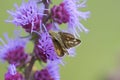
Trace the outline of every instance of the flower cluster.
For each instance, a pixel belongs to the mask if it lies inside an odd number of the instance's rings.
[[[6,41],[3,41],[3,39],[0,39],[1,44],[3,45],[0,45],[0,61],[7,62],[8,62],[9,65],[8,70],[5,75],[5,80],[60,80],[59,71],[59,65],[63,62],[62,60],[66,54],[67,55],[73,56],[75,52],[75,46],[79,45],[81,41],[78,36],[79,36],[79,32],[83,31],[88,32],[88,29],[83,26],[80,21],[83,20],[81,19],[86,20],[89,16],[90,12],[89,11],[85,12],[80,11],[79,9],[85,7],[86,5],[85,6],[86,1],[80,2],[77,0],[64,0],[58,5],[54,5],[51,9],[48,5],[53,4],[52,0],[28,0],[28,2],[23,1],[22,3],[19,7],[16,3],[15,6],[16,10],[14,11],[10,10],[7,12],[11,15],[11,19],[9,19],[6,21],[14,24],[24,29],[29,35],[27,36],[21,36],[19,32],[19,31],[14,32],[15,36],[14,38],[9,38],[7,34],[4,35]],[[26,52],[27,45],[30,41],[33,43],[34,47],[32,52],[30,53]],[[36,66],[33,64],[37,61],[41,62],[42,69],[35,69],[34,71],[33,67]],[[66,29],[64,30],[60,30],[59,26],[62,24],[66,24],[68,25]]]

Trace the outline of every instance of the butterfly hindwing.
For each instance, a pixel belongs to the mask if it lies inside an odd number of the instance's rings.
[[[56,51],[57,55],[61,57],[65,55],[65,53],[68,53],[66,49],[63,48],[61,44],[60,44],[58,40],[53,39],[54,46]]]

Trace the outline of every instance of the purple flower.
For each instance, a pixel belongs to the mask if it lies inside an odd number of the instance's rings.
[[[36,55],[39,59],[42,59],[42,61],[47,62],[47,60],[54,61],[59,60],[59,57],[58,57],[54,47],[54,45],[52,41],[51,37],[47,31],[42,31],[42,33],[40,33],[40,37],[38,41],[36,43],[34,51]]]
[[[48,66],[43,69],[39,71],[36,71],[34,75],[34,80],[60,80],[59,71],[59,67],[57,63],[49,63],[46,65]]]
[[[39,9],[36,2],[31,0],[27,3],[25,3],[23,2],[19,8],[17,5],[15,5],[16,9],[16,11],[8,11],[8,12],[13,18],[13,20],[8,20],[8,22],[12,22],[13,23],[17,26],[22,26],[25,30],[25,31],[30,33],[31,32],[34,30],[37,31],[39,31],[39,26],[41,21],[42,23],[42,16],[44,15],[43,12],[44,9],[42,8],[45,6],[41,6],[41,9]]]
[[[10,64],[9,69],[8,67],[8,71],[5,75],[5,80],[24,80],[23,76],[19,73],[16,71],[16,67],[15,66]]]
[[[69,15],[67,11],[65,10],[64,5],[62,2],[59,6],[54,6],[51,10],[52,19],[56,22],[60,24],[65,23],[67,23],[69,20]]]
[[[83,31],[88,32],[88,28],[87,30],[80,22],[80,20],[84,19],[85,21],[89,16],[90,12],[89,11],[85,12],[80,11],[77,9],[80,9],[86,6],[86,4],[85,6],[86,0],[79,4],[78,5],[79,1],[80,0],[64,0],[64,3],[63,1],[65,8],[66,9],[70,16],[68,24],[68,28],[75,36],[79,36],[78,32],[82,32]]]
[[[81,3],[79,3],[79,0],[64,0],[59,6],[55,6],[51,9],[52,17],[54,21],[60,24],[64,23],[68,23],[68,31],[75,35],[75,36],[79,36],[78,32],[82,32],[83,31],[88,32],[88,29],[87,29],[82,25],[80,21],[83,19],[84,20],[86,20],[89,16],[90,12],[89,11],[85,12],[80,11],[79,9],[80,9],[86,6],[86,4],[85,6],[86,0]]]
[[[22,39],[17,37],[14,39],[10,39],[6,33],[5,38],[7,42],[6,44],[1,38],[0,40],[3,44],[3,46],[0,46],[0,58],[2,61],[6,61],[10,64],[14,64],[16,66],[20,66],[24,64],[26,61],[27,63],[28,55],[27,53],[26,55],[25,48],[26,44],[28,40],[26,39]]]

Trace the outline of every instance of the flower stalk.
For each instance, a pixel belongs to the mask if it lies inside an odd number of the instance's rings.
[[[25,80],[32,80],[30,79],[31,75],[31,72],[34,64],[36,60],[35,56],[33,55],[29,63],[25,68],[25,73],[24,71],[25,76]]]

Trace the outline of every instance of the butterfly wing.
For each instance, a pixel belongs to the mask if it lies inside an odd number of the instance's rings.
[[[81,40],[78,39],[73,36],[72,34],[64,32],[58,32],[58,34],[60,34],[62,40],[66,48],[68,49],[72,47],[74,47],[81,43]]]
[[[54,46],[56,51],[57,55],[61,57],[65,55],[65,54],[69,52],[64,48],[62,46],[59,42],[58,40],[53,39]]]
[[[57,55],[61,57],[65,55],[66,54],[68,54],[68,52],[65,47],[63,42],[62,41],[62,40],[59,34],[51,31],[50,34],[52,36],[52,40],[54,44],[54,45]]]

